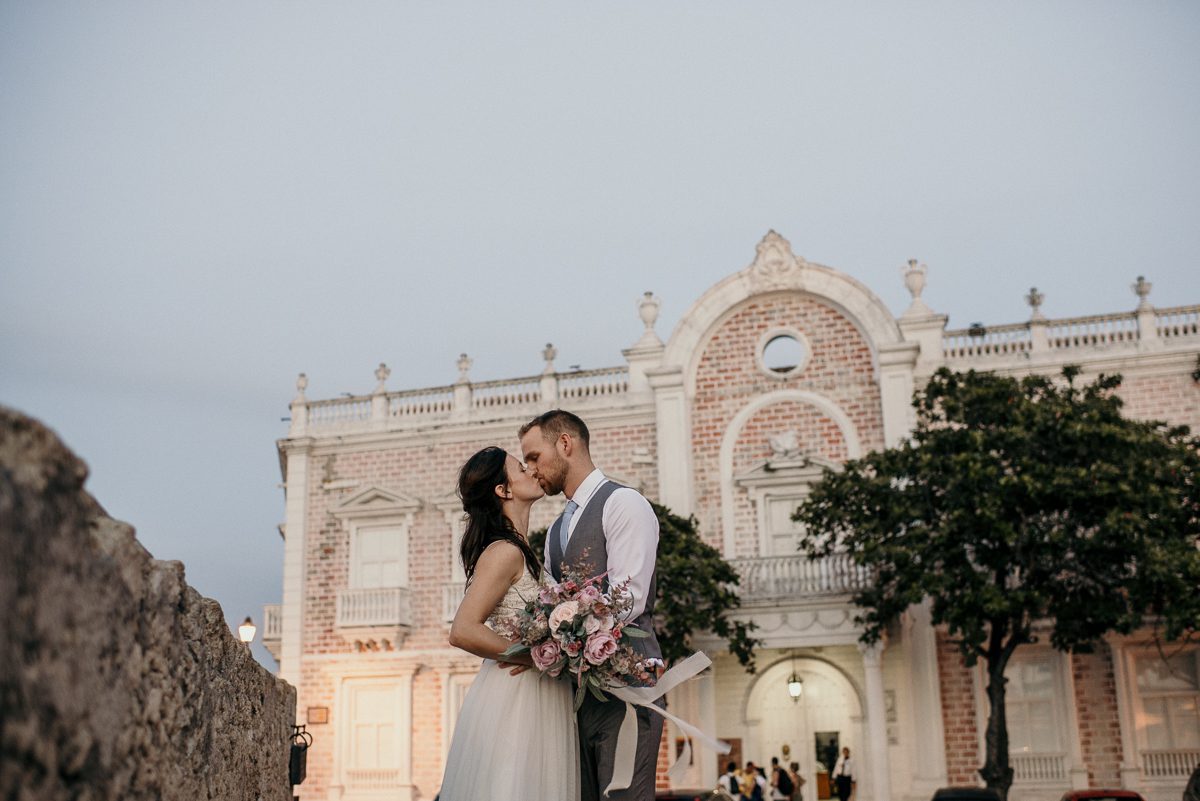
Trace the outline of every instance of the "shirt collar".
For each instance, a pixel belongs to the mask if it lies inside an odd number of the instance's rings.
[[[606,479],[602,472],[597,467],[583,480],[572,497],[568,499],[574,501],[581,510],[586,505],[590,498],[599,487],[603,484]]]

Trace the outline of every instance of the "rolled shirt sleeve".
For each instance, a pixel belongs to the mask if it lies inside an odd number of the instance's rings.
[[[629,590],[633,598],[633,607],[625,616],[625,620],[634,620],[644,612],[654,571],[659,535],[658,519],[649,502],[638,492],[631,488],[623,487],[612,493],[604,507],[603,523],[608,557],[607,565],[609,582],[614,585],[629,580]]]

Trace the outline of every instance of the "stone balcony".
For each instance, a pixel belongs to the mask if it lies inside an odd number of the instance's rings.
[[[263,644],[278,662],[280,658],[282,633],[282,604],[268,604],[263,606]]]
[[[409,589],[396,587],[345,589],[340,591],[337,596],[335,626],[339,635],[361,651],[393,650],[401,646],[413,623]]]
[[[801,554],[737,559],[730,561],[741,577],[738,590],[743,607],[770,606],[813,599],[825,599],[831,596],[849,595],[871,582],[871,573],[865,568],[854,564],[846,554],[837,554],[826,558],[810,559]]]

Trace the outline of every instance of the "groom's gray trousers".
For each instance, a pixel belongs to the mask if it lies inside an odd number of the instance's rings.
[[[611,780],[618,734],[625,714],[626,704],[614,698],[602,703],[589,693],[585,697],[577,714],[580,756],[581,781],[581,801],[603,801],[603,792]],[[614,792],[608,797],[609,801],[654,801],[658,756],[663,727],[663,717],[642,708],[636,708],[638,734],[633,781],[628,789]],[[659,699],[656,705],[665,706],[663,699]]]

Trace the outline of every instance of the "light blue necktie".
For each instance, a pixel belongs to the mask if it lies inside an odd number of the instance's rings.
[[[573,500],[568,500],[563,516],[560,531],[560,541],[561,549],[564,555],[567,546],[569,529],[570,523],[574,514],[579,507]]]

